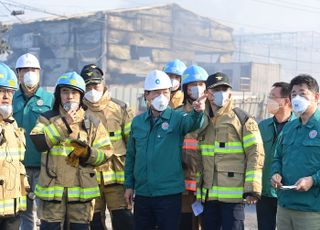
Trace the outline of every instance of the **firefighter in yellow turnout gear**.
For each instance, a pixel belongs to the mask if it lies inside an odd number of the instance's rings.
[[[163,73],[164,71],[170,78],[172,85],[170,99],[169,106],[174,109],[182,105],[184,100],[184,95],[182,91],[180,90],[181,86],[182,78],[181,80],[182,75],[186,68],[186,66],[182,61],[178,59],[173,60],[166,63],[163,69]]]
[[[244,199],[249,204],[255,203],[261,194],[261,184],[262,170],[264,159],[264,153],[263,146],[259,130],[256,121],[243,111],[238,108],[233,107],[231,88],[228,78],[224,73],[217,73],[209,76],[206,82],[207,91],[210,108],[206,113],[209,115],[199,136],[199,140],[202,157],[202,180],[196,197],[204,202],[204,210],[202,216],[203,229],[226,229],[239,230],[244,229],[244,207],[243,203]]]
[[[182,154],[183,166],[185,177],[185,186],[186,192],[182,196],[182,214],[180,224],[180,230],[195,230],[199,229],[199,223],[198,218],[195,217],[192,212],[192,204],[196,199],[196,188],[197,178],[200,171],[201,155],[200,150],[198,144],[198,134],[200,129],[199,129],[189,133],[185,136],[182,148]],[[196,65],[192,65],[185,70],[183,74],[182,87],[183,92],[185,96],[183,105],[176,110],[182,110],[185,112],[190,112],[193,108],[191,104],[205,94],[206,87],[205,82],[209,74],[201,67]]]
[[[84,103],[88,108],[88,113],[90,116],[97,117],[103,124],[109,134],[112,145],[113,153],[106,163],[96,168],[97,172],[97,178],[100,185],[101,198],[96,198],[95,208],[95,212],[93,220],[91,224],[91,229],[106,229],[105,222],[106,217],[105,212],[107,207],[110,212],[112,224],[114,230],[128,230],[133,229],[133,215],[124,198],[124,165],[126,150],[127,139],[130,132],[131,121],[134,113],[129,109],[125,103],[110,97],[109,92],[104,82],[102,70],[92,63],[83,67],[81,74],[86,84],[86,89],[87,91],[84,97]]]
[[[22,163],[25,152],[25,138],[24,131],[19,128],[18,127],[12,115],[12,101],[14,92],[18,89],[17,79],[13,71],[9,67],[2,63],[0,63],[0,165],[0,229],[5,230],[18,230],[20,225],[20,219],[19,212],[26,210],[26,188],[28,191],[29,187],[27,180],[25,167]]]
[[[93,199],[100,196],[99,188],[96,178],[95,167],[104,163],[111,155],[111,144],[109,136],[98,119],[94,119],[86,114],[82,107],[82,100],[85,90],[85,84],[81,76],[74,72],[68,72],[59,77],[55,90],[55,102],[52,110],[45,113],[40,116],[36,125],[30,134],[31,138],[38,150],[42,152],[40,177],[35,189],[35,194],[40,200],[40,206],[38,209],[38,214],[41,221],[41,225],[40,229],[60,229],[61,225],[70,225],[70,229],[82,230],[89,229],[93,214]]]

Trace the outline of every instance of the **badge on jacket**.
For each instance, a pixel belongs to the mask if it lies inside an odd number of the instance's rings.
[[[38,106],[42,106],[44,104],[43,100],[39,99],[40,100],[36,100],[38,101],[36,102]]]
[[[317,135],[317,131],[315,130],[311,130],[309,133],[309,137],[312,139],[316,137]]]
[[[163,122],[161,126],[163,130],[167,130],[169,127],[169,126],[168,122]]]
[[[258,131],[258,126],[256,122],[252,120],[250,120],[245,124],[248,131]]]

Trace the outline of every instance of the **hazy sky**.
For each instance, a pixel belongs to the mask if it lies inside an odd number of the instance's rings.
[[[32,18],[52,17],[48,14],[40,13],[34,11],[39,9],[53,13],[65,16],[94,11],[152,5],[156,5],[175,2],[181,6],[200,15],[209,17],[234,28],[236,33],[240,31],[250,33],[248,32],[262,33],[292,31],[316,31],[320,32],[320,0],[307,0],[303,1],[297,0],[178,0],[174,1],[158,0],[153,1],[139,0],[62,0],[49,1],[29,0],[0,0],[0,21],[10,21],[19,22],[18,19],[10,15],[9,11],[14,10],[20,10],[21,8],[12,5],[26,6],[28,8],[35,8],[32,10],[25,9],[25,15],[20,16],[21,21],[24,22]]]

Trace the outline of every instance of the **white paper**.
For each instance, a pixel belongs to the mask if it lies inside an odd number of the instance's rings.
[[[203,206],[201,202],[199,201],[195,201],[192,205],[192,209],[195,216],[196,216],[200,215],[203,211]]]
[[[295,189],[297,186],[295,185],[291,185],[289,186],[281,186],[280,189],[287,190]]]

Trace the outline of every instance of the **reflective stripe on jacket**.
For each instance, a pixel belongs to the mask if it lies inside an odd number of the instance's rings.
[[[203,170],[200,185],[202,189],[198,189],[197,199],[206,200],[218,200],[224,202],[228,202],[235,203],[242,202],[244,193],[259,195],[261,194],[261,177],[264,158],[264,153],[263,146],[258,126],[254,119],[250,117],[243,126],[233,110],[231,99],[226,105],[218,110],[213,118],[207,117],[204,129],[199,138],[202,157],[202,164]]]
[[[0,182],[0,216],[3,217],[9,215],[15,215],[17,212],[26,210],[26,188],[29,187],[26,175],[26,171],[24,166],[22,162],[24,158],[25,150],[25,138],[24,131],[18,128],[16,123],[13,118],[9,118],[8,121],[0,121],[0,133],[1,138],[0,151]]]
[[[201,155],[198,144],[198,133],[199,129],[187,134],[186,135],[183,142],[182,151],[182,165],[184,170],[185,180],[185,189],[189,191],[196,191],[197,178],[199,174],[201,162]],[[181,107],[180,107],[176,109],[182,111],[186,112],[190,112],[192,109],[192,105],[188,102],[187,102]]]
[[[68,201],[87,201],[100,196],[99,188],[96,179],[96,174],[94,168],[104,163],[112,154],[112,149],[109,137],[103,126],[97,119],[87,118],[84,111],[80,108],[77,112],[75,122],[69,126],[65,121],[63,117],[65,113],[61,107],[59,112],[54,111],[50,111],[40,116],[37,124],[30,134],[33,141],[40,151],[43,151],[41,158],[41,170],[38,183],[36,186],[35,193],[40,199],[47,200],[56,200],[61,201],[64,192],[67,192]],[[86,143],[89,147],[87,158],[80,158],[80,163],[78,167],[69,166],[66,162],[66,157],[73,151],[73,147],[69,144],[72,139],[80,140]]]
[[[96,103],[91,103],[84,98],[84,103],[88,108],[87,115],[98,118],[102,123],[109,134],[112,146],[113,151],[113,155],[108,159],[106,163],[96,168],[98,172],[97,180],[99,184],[103,183],[104,185],[117,183],[118,184],[124,184],[124,166],[126,150],[126,145],[130,131],[131,127],[131,121],[133,117],[133,113],[131,109],[127,108],[125,103],[111,98],[107,89],[106,88],[103,97]]]

